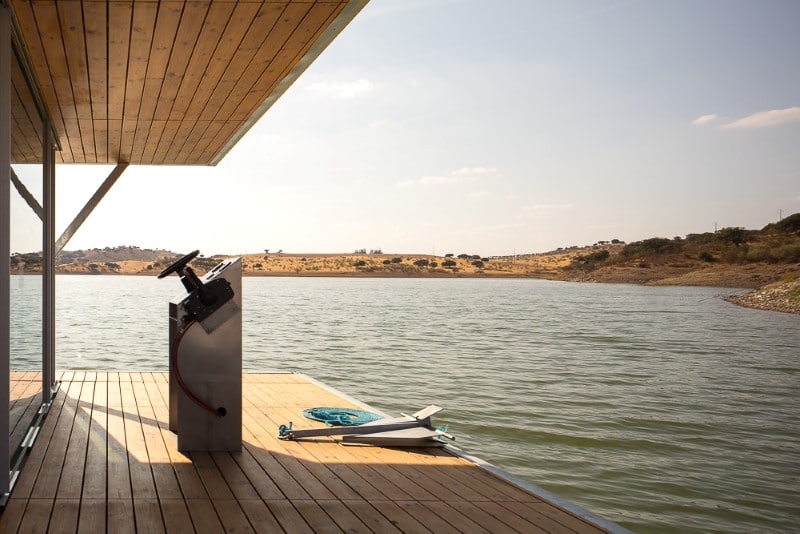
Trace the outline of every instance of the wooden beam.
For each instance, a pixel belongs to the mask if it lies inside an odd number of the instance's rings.
[[[43,208],[32,194],[28,190],[16,174],[13,168],[9,168],[11,181],[20,195],[26,202],[29,206],[36,214],[40,220],[44,221],[44,215]]]
[[[56,257],[62,251],[67,243],[73,236],[100,201],[110,189],[128,166],[128,163],[118,163],[116,166],[72,222],[65,230],[56,242],[54,254]]]

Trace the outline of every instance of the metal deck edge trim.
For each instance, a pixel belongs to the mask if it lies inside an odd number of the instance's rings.
[[[468,453],[453,445],[447,444],[444,448],[456,456],[462,458],[512,484],[571,513],[579,518],[615,534],[633,534],[631,531],[619,525],[532,483],[516,476],[494,465]],[[387,417],[387,414],[302,372],[293,372],[306,379],[310,382],[366,410],[374,412]]]

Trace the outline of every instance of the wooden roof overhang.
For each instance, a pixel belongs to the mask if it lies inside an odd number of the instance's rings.
[[[216,165],[233,146],[366,4],[368,0],[292,1],[221,0],[1,0],[11,8],[14,30],[36,87],[31,91],[22,88],[23,73],[12,74],[13,94],[38,94],[39,106],[44,108],[61,149],[55,156],[58,163],[98,163],[174,165]],[[42,130],[23,126],[21,118],[19,128],[13,128],[12,162],[41,161]],[[33,114],[36,106],[24,98],[12,99],[12,120]]]

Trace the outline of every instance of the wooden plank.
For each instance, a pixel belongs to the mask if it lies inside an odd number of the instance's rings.
[[[18,529],[19,533],[31,533],[46,532],[50,521],[50,517],[54,501],[51,499],[31,499],[28,503]]]
[[[21,392],[18,390],[16,394],[22,397],[9,406],[9,422],[11,430],[9,438],[12,454],[27,434],[31,423],[39,411],[41,404],[41,382],[25,381],[20,383]]]
[[[83,158],[83,150],[80,129],[78,125],[75,103],[67,65],[67,60],[64,48],[58,16],[57,6],[53,3],[35,2],[32,6],[37,29],[44,38],[41,44],[45,59],[44,70],[51,72],[51,80],[54,91],[55,101],[48,102],[48,106],[57,110],[63,121],[65,133],[74,143],[66,145],[70,148],[69,158]]]
[[[281,532],[282,528],[264,501],[260,500],[241,500],[239,503],[250,524],[256,532],[262,533],[268,533]]]
[[[181,45],[174,50],[167,67],[166,78],[170,82],[163,87],[154,113],[154,119],[176,123],[182,120],[188,101],[191,100],[220,38],[234,7],[232,3],[214,2],[190,2],[186,6],[182,15],[175,42]]]
[[[185,121],[184,124],[191,127],[185,130],[180,143],[176,143],[167,153],[167,157],[176,162],[185,162],[189,153],[193,151],[200,141],[203,134],[208,128],[210,121],[197,121],[191,122]]]
[[[158,500],[154,499],[144,499],[140,500],[134,500],[134,512],[137,532],[160,533],[166,531]]]
[[[107,109],[108,101],[108,45],[106,5],[101,2],[82,2],[89,85],[89,89],[91,97],[91,113],[96,129],[98,121],[104,124],[108,117]],[[101,146],[96,136],[96,143],[98,147],[98,154],[106,153],[107,148],[101,151]]]
[[[394,525],[403,532],[410,533],[426,533],[432,531],[425,526],[395,502],[390,500],[378,500],[369,502],[375,508]]]
[[[77,499],[81,497],[83,479],[91,416],[91,408],[95,384],[91,382],[83,382],[70,437],[68,442],[60,479],[56,496],[60,499]]]
[[[198,121],[195,125],[191,137],[176,156],[178,160],[186,161],[190,161],[192,156],[196,156],[207,152],[209,145],[218,145],[222,143],[224,139],[219,132],[230,122],[224,121]]]
[[[309,533],[313,532],[298,510],[293,504],[296,501],[278,500],[269,500],[264,502],[276,520],[286,532],[293,533]]]
[[[162,90],[176,82],[166,77],[166,71],[170,56],[176,45],[175,39],[185,2],[166,1],[159,2],[155,26],[142,93],[141,103],[137,118],[138,123],[133,141],[132,156],[133,160],[140,161],[146,152],[153,153],[160,137],[160,132],[150,128]]]
[[[184,499],[203,500],[208,499],[208,495],[195,467],[190,458],[178,451],[175,446],[175,436],[168,429],[168,425],[162,424],[160,428],[163,440],[167,446],[167,451]],[[163,406],[155,407],[157,419],[162,423],[168,420],[168,415],[167,408]]]
[[[59,441],[55,430],[61,418],[69,384],[63,384],[52,403],[49,413],[43,424],[36,442],[28,457],[11,496],[11,500],[19,498],[26,499],[30,496],[52,442],[57,450],[61,451],[64,441]],[[56,473],[48,473],[53,488],[57,483],[60,472],[60,462]],[[72,414],[65,416],[71,420]],[[52,454],[57,454],[54,450]]]
[[[108,417],[107,428],[108,432],[107,445],[107,470],[108,476],[107,495],[109,500],[124,499],[131,499],[131,481],[128,460],[124,415],[123,410],[120,385],[117,374],[117,380],[108,380]]]
[[[255,532],[247,519],[247,517],[244,513],[236,500],[217,499],[212,502],[222,525],[226,532]]]
[[[108,382],[95,382],[93,403],[91,413],[89,436],[88,440],[82,494],[83,500],[103,499],[107,496],[106,474],[108,451],[108,421],[107,406]]]
[[[208,533],[224,532],[223,528],[216,513],[211,501],[207,499],[187,499],[186,502],[192,522],[197,532],[210,532]]]
[[[178,136],[178,134],[182,125],[181,121],[166,121],[163,127],[163,131],[152,159],[152,164],[165,164],[168,162],[167,155],[172,143]]]
[[[20,524],[22,522],[27,504],[27,499],[10,499],[4,508],[2,514],[0,514],[0,532],[17,532]]]
[[[225,109],[209,115],[211,119],[230,118],[241,121],[248,120],[250,116],[236,116],[235,112],[244,98],[253,90],[253,86],[267,69],[291,34],[290,23],[296,23],[308,12],[309,6],[271,4],[267,3],[260,8],[259,17],[262,22],[251,27],[241,49],[237,54],[238,61],[232,62],[232,69],[225,72],[225,78],[231,82],[231,101],[226,101],[221,104]],[[262,93],[259,99],[265,98]]]
[[[166,76],[168,64],[170,63],[172,53],[177,54],[183,52],[184,43],[176,41],[176,34],[181,23],[184,9],[184,2],[166,0],[159,2],[152,42],[149,52],[143,95],[139,114],[139,118],[149,120],[154,118],[162,87],[174,84],[175,80]],[[195,5],[186,5],[187,17],[191,17],[193,12],[202,12],[201,6]],[[190,47],[185,47],[190,51]]]
[[[78,528],[78,523],[80,507],[80,501],[76,499],[59,499],[54,502],[48,534],[56,534],[60,533],[67,534],[76,532]],[[105,525],[102,525],[103,530]]]
[[[208,63],[203,72],[201,81],[196,88],[192,98],[181,115],[184,120],[195,121],[200,119],[209,120],[214,117],[208,117],[204,116],[204,110],[210,102],[210,98],[232,61],[240,44],[243,40],[260,8],[259,3],[243,3],[234,4],[234,9]]]
[[[328,10],[328,6],[315,3],[313,12],[292,11],[290,16],[283,16],[273,30],[275,42],[283,41],[282,45],[274,48],[279,52],[272,57],[264,70],[241,101],[232,115],[233,118],[250,117],[255,110],[285,77],[307,51],[313,41],[312,40],[323,28],[327,21],[319,20],[326,10],[329,17],[334,14]],[[286,9],[298,10],[298,4],[292,2]]]
[[[258,499],[259,496],[249,478],[241,469],[234,459],[232,454],[227,452],[211,452],[210,455],[231,492],[238,501]],[[255,477],[258,472],[250,474]]]
[[[336,484],[340,482],[347,486],[343,490],[337,487],[330,489],[341,499],[385,499],[386,495],[373,485],[370,470],[361,470],[367,477],[362,477],[353,469],[349,456],[344,454],[344,447],[335,442],[321,443],[314,443],[292,442],[297,443],[304,452],[302,458],[309,463],[326,467],[335,476]],[[377,483],[381,483],[386,480],[378,477]],[[273,414],[281,413],[271,410]],[[288,414],[283,417],[290,417]]]
[[[291,476],[299,485],[306,492],[315,499],[331,500],[335,495],[324,485],[320,483],[319,479],[309,471],[309,466],[294,457],[276,440],[270,442],[270,449],[276,452],[274,458]],[[251,430],[252,434],[259,442],[261,446],[265,446],[263,441],[269,435],[257,421],[252,417],[247,409],[243,409],[243,424]]]
[[[145,81],[150,51],[154,36],[155,24],[158,11],[158,4],[151,2],[134,2],[131,23],[130,46],[128,52],[128,64],[125,91],[125,101],[122,119],[135,121],[139,119]]]
[[[78,527],[77,532],[79,533],[94,534],[100,532],[105,532],[106,528],[106,503],[105,499],[96,499],[82,499],[80,502],[80,510]]]
[[[555,521],[573,531],[584,532],[593,530],[598,531],[602,530],[593,526],[583,519],[576,516],[548,502],[526,504],[528,507],[532,508],[544,516]],[[517,509],[523,509],[519,505]]]
[[[187,534],[196,532],[192,525],[191,518],[185,501],[182,499],[160,499],[159,502],[164,522],[164,526],[167,533]]]
[[[69,74],[69,81],[72,86],[71,93],[80,132],[80,136],[85,162],[96,162],[96,152],[93,132],[91,94],[89,80],[89,72],[87,62],[87,51],[85,39],[82,8],[81,3],[73,2],[57,2],[57,12],[61,27],[61,33]]]
[[[310,528],[309,532],[320,533],[335,533],[344,532],[340,526],[329,516],[325,512],[317,501],[309,500],[297,500],[292,502],[292,504],[299,515]],[[279,521],[283,518],[276,513],[276,509],[269,503],[271,509],[275,514]],[[306,530],[300,525],[296,531],[303,532]],[[293,532],[287,528],[287,532]],[[287,510],[281,510],[283,513]]]
[[[338,500],[317,501],[320,506],[332,519],[340,528],[346,532],[361,532],[369,530],[362,520],[343,502]],[[398,532],[385,518],[383,522],[377,521],[381,528],[375,532]],[[371,523],[377,520],[378,516],[373,515]],[[372,514],[376,514],[373,508]]]
[[[42,96],[51,113],[53,113],[54,128],[65,153],[71,153],[71,147],[61,115],[55,86],[49,69],[43,43],[41,41],[36,19],[31,2],[17,2],[14,6],[14,12],[22,33],[29,37],[27,53],[35,72],[36,72]]]
[[[496,518],[500,520],[509,527],[519,532],[545,532],[547,531],[534,525],[529,521],[512,512],[505,508],[497,502],[476,502],[474,505]]]
[[[379,470],[376,469],[384,480],[389,483],[389,486],[382,486],[389,492],[395,493],[391,486],[398,488],[401,497],[409,495],[419,500],[429,500],[434,498],[432,493],[419,485],[412,479],[398,470],[390,467],[386,467]],[[363,449],[364,457],[368,458],[380,453],[380,449],[370,448],[358,448]],[[323,402],[319,404],[312,401],[316,400],[308,397],[309,393],[305,392],[303,398],[307,398],[311,401],[310,404],[320,405],[331,404]],[[270,418],[266,413],[260,412],[259,419]],[[373,464],[384,463],[383,459],[373,460]],[[284,414],[282,420],[286,421],[286,418],[291,416]],[[264,392],[262,391],[257,398],[263,398]],[[354,455],[356,450],[351,448]],[[265,432],[262,426],[261,432]],[[321,389],[319,393],[324,393]],[[277,429],[277,422],[275,426]]]
[[[529,522],[549,532],[558,533],[564,533],[598,531],[599,530],[580,520],[579,530],[574,530],[566,526],[564,523],[569,521],[567,516],[577,520],[566,512],[560,511],[563,515],[562,522],[549,517],[543,512],[554,506],[547,503],[531,503],[505,502],[499,504],[503,507]]]
[[[217,468],[209,453],[205,452],[192,452],[190,456],[209,495],[212,500],[228,500],[233,499],[233,495],[224,478]]]
[[[447,502],[440,500],[423,502],[422,505],[427,508],[436,515],[440,517],[459,531],[464,532],[479,533],[489,533],[490,531],[478,524],[473,520],[452,507]]]
[[[234,459],[248,478],[253,486],[259,497],[264,500],[278,499],[285,497],[278,486],[272,479],[255,458],[247,446],[243,446],[241,454],[233,455]],[[301,490],[301,495],[306,493]]]
[[[107,532],[117,534],[134,534],[136,531],[136,525],[134,520],[134,507],[133,502],[130,498],[126,499],[113,499],[109,498],[107,502]]]
[[[129,381],[123,380],[121,375],[120,385],[128,459],[132,492],[133,499],[157,498],[157,495],[144,435],[139,417],[138,408],[133,391],[133,384]]]
[[[132,383],[143,434],[155,485],[159,499],[174,499],[182,497],[180,487],[170,460],[170,456],[163,438],[159,422],[156,418],[143,381],[138,381]]]
[[[62,391],[66,389],[65,395],[66,399],[48,447],[47,453],[44,457],[39,471],[30,494],[31,498],[43,499],[55,497],[56,492],[62,473],[67,450],[67,446],[75,419],[82,384],[78,382],[70,382],[67,388],[62,384]],[[39,443],[37,438],[37,444],[34,448],[35,452]],[[24,469],[22,479],[26,476]],[[16,491],[11,494],[14,499]]]
[[[107,121],[108,125],[108,137],[107,141],[108,153],[108,158],[109,162],[113,162],[122,161],[121,156],[122,124],[122,120],[110,119]]]

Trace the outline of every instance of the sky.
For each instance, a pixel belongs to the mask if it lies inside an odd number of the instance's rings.
[[[65,248],[69,250],[125,245],[213,255],[282,250],[287,253],[348,252],[363,248],[395,253],[506,255],[539,252],[615,238],[628,242],[649,238],[683,236],[730,226],[756,229],[800,210],[800,4],[794,0],[544,1],[530,0],[372,0],[216,167],[130,166]],[[61,165],[57,167],[57,235],[63,231],[113,167]],[[42,249],[20,237],[11,246],[16,251]]]

